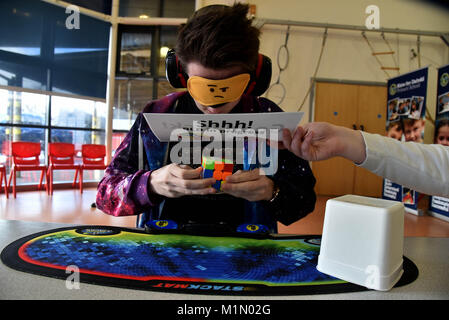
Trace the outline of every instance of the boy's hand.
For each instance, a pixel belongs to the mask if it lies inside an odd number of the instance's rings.
[[[211,178],[205,179],[201,179],[201,173],[202,169],[201,167],[194,169],[186,165],[179,165],[172,163],[174,164],[167,165],[151,173],[149,183],[150,192],[171,198],[179,197],[185,195],[202,195],[216,193],[215,189],[210,186],[215,183],[215,179]]]
[[[226,178],[226,182],[222,186],[222,191],[226,193],[230,194],[236,197],[243,198],[249,201],[271,200],[272,196],[274,187],[274,182],[265,175],[260,172],[260,168],[248,171],[243,171],[239,170],[232,175]]]

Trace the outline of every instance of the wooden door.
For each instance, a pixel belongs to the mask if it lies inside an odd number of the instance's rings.
[[[385,134],[386,87],[381,86],[323,82],[317,82],[315,94],[315,121],[323,121],[350,128],[374,133]],[[381,195],[382,178],[381,178],[362,168],[355,166],[351,161],[341,158],[334,158],[327,160],[312,163],[312,169],[317,180],[316,191],[319,195],[337,196],[347,194],[355,194],[376,197]]]
[[[377,133],[381,135],[385,135],[386,117],[386,111],[387,91],[386,87],[378,86],[359,85],[358,92],[359,109],[358,116],[358,130],[362,130],[371,133]],[[355,166],[354,194],[373,197],[381,197],[383,178],[380,177],[363,168]]]
[[[315,106],[315,121],[323,121],[350,128],[357,123],[357,112],[354,112],[354,108],[357,104],[358,95],[357,91],[357,87],[349,84],[342,84],[318,82],[316,85]],[[334,158],[329,160],[314,162],[312,164],[312,169],[317,181],[315,190],[317,194],[335,196],[335,195],[352,194],[353,190],[354,176],[354,169],[351,162],[342,158]]]

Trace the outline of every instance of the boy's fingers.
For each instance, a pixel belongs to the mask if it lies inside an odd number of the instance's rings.
[[[206,179],[194,179],[186,180],[184,179],[180,180],[179,186],[185,189],[190,189],[194,190],[207,188],[209,187],[217,181],[213,178],[208,178]]]
[[[193,169],[189,166],[185,165],[181,165],[173,164],[171,169],[171,173],[176,177],[177,177],[181,179],[195,179],[200,178],[202,169],[199,167],[195,169]]]
[[[238,183],[255,180],[259,179],[259,169],[253,169],[255,170],[245,171],[240,171],[240,170],[232,175],[231,175],[226,178],[226,182],[234,183]]]

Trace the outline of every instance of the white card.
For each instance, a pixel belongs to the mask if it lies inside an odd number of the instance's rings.
[[[182,129],[187,132],[194,133],[194,123],[196,130],[201,129],[201,132],[211,129],[219,130],[223,135],[227,132],[237,132],[246,136],[250,136],[258,133],[261,129],[265,129],[268,136],[270,134],[270,130],[274,130],[278,131],[284,128],[290,129],[292,131],[297,127],[304,113],[302,112],[273,112],[271,113],[245,113],[223,114],[197,114],[155,113],[144,113],[145,118],[153,132],[160,141],[165,142],[170,141],[171,134],[177,129]],[[276,134],[277,141],[282,140],[282,134]],[[267,139],[274,140],[272,136]]]

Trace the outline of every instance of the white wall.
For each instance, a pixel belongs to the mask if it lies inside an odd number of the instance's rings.
[[[380,27],[445,32],[449,33],[449,11],[443,8],[412,0],[303,0],[251,0],[246,2],[257,6],[256,18],[275,19],[364,26],[366,17],[365,8],[372,3],[380,8]],[[317,77],[344,80],[376,82],[386,82],[388,77],[382,70],[362,36],[360,31],[349,31],[329,29],[327,40]],[[315,70],[321,46],[324,29],[300,27],[291,27],[288,43],[290,57],[287,69],[281,73],[280,82],[286,86],[286,96],[280,106],[286,111],[296,111],[304,98]],[[394,57],[399,64],[401,74],[418,69],[418,58],[411,58],[411,49],[417,50],[417,36],[408,35],[384,34],[395,53]],[[270,57],[273,62],[273,83],[278,79],[277,53],[280,46],[284,43],[287,26],[263,25],[262,30],[260,52]],[[449,48],[439,38],[421,36],[421,67],[431,65],[438,67],[449,63]],[[378,32],[368,32],[367,35],[375,51],[390,51]],[[380,56],[383,66],[392,67],[396,66],[391,56]],[[233,4],[234,0],[224,0],[220,1],[202,0],[202,6],[217,3]],[[309,120],[309,102],[307,98],[302,110],[306,113],[303,122]],[[275,102],[280,101],[274,89],[266,95]],[[391,78],[399,73],[388,71]]]

